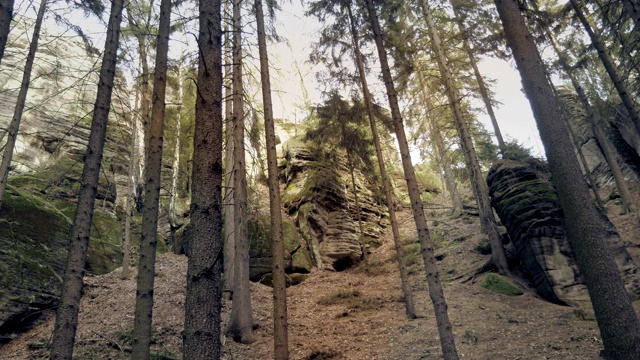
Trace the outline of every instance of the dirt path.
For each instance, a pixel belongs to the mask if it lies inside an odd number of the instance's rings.
[[[392,243],[389,230],[383,239],[383,245],[370,255],[371,273],[367,275],[361,267],[338,273],[317,270],[302,284],[289,288],[289,332],[291,359],[441,359],[437,331],[423,273],[419,269],[419,263],[413,265],[412,283],[421,319],[406,320]],[[602,346],[595,321],[585,320],[571,308],[554,305],[539,299],[527,292],[518,298],[492,293],[480,286],[481,278],[471,279],[468,275],[488,258],[474,250],[481,238],[477,220],[465,217],[451,222],[442,215],[433,214],[436,220],[430,220],[432,235],[438,245],[439,265],[460,357],[469,359],[598,359]],[[117,271],[103,276],[86,278],[86,290],[82,302],[75,355],[77,359],[126,359],[133,316],[135,280],[121,281]],[[162,359],[181,358],[181,331],[183,326],[184,282],[187,261],[185,257],[167,254],[158,258],[154,315],[154,342],[152,349]],[[272,358],[271,288],[253,283],[252,293],[257,342],[251,345],[240,345],[224,338],[224,359],[255,360]],[[25,334],[0,349],[0,359],[46,359],[54,320],[49,321]],[[400,213],[404,237],[414,236],[409,213]],[[224,303],[223,318],[228,318],[230,303]]]

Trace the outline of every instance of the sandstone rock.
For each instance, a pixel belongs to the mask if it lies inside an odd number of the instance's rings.
[[[564,217],[554,189],[549,179],[546,164],[538,160],[530,158],[522,161],[508,160],[500,160],[490,170],[487,179],[490,188],[491,202],[503,224],[507,229],[518,255],[522,261],[523,271],[543,298],[556,303],[589,308],[590,303],[586,289],[575,260],[575,255],[565,232]],[[609,222],[610,227],[607,238],[629,294],[635,297],[640,295],[639,281],[637,268],[625,247],[613,225]]]
[[[358,233],[359,227],[350,174],[344,164],[345,160],[322,160],[314,158],[314,152],[310,150],[308,145],[294,138],[283,145],[285,162],[281,166],[286,185],[283,195],[283,205],[290,215],[296,215],[296,221],[301,234],[311,254],[314,263],[317,267],[330,270],[343,270],[360,262],[362,255],[362,248]],[[373,186],[360,171],[356,169],[355,173],[360,211],[360,218],[366,243],[375,243],[383,229],[388,224],[386,206],[382,205],[382,199],[371,190]]]

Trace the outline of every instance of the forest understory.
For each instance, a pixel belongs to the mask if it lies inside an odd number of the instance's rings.
[[[408,260],[419,319],[406,319],[390,227],[382,236],[382,246],[371,251],[368,273],[363,264],[342,272],[332,272],[315,269],[306,281],[299,285],[288,288],[289,344],[292,359],[442,359],[436,324],[420,257],[409,252]],[[599,359],[602,345],[597,325],[591,312],[553,304],[541,299],[528,289],[520,296],[507,296],[490,291],[481,286],[484,275],[472,275],[488,260],[488,255],[481,255],[476,248],[484,240],[477,217],[466,215],[452,220],[447,211],[426,204],[432,237],[436,244],[439,268],[460,358],[472,359]],[[135,276],[127,280],[120,280],[120,270],[105,275],[86,277],[81,307],[74,359],[128,359],[135,301]],[[181,255],[166,254],[158,256],[155,295],[152,349],[152,359],[182,359],[181,352],[187,258]],[[250,345],[237,344],[230,339],[223,339],[223,359],[250,360],[273,358],[272,317],[272,288],[254,282],[251,289],[257,342]],[[46,359],[55,318],[51,313],[43,323],[0,348],[0,359]],[[637,262],[640,248],[635,235],[640,232],[640,225],[636,214],[621,215],[614,199],[607,202],[609,215],[627,243],[631,254]],[[398,214],[402,238],[408,241],[416,237],[411,212],[406,209]],[[230,302],[224,301],[223,318],[225,325],[230,313]],[[640,311],[640,301],[635,301],[636,312]],[[605,188],[600,190],[605,197],[610,189]]]

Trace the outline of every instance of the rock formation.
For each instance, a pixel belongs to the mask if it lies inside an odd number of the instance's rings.
[[[577,266],[571,243],[566,236],[564,218],[556,193],[550,181],[550,176],[544,162],[530,158],[521,161],[511,160],[500,160],[490,169],[487,179],[490,189],[491,203],[507,230],[519,257],[523,273],[531,281],[532,285],[543,298],[556,303],[574,306],[589,307],[590,303],[584,282]],[[634,297],[640,297],[640,280],[637,267],[628,252],[614,226],[607,220],[610,226],[606,240],[610,243],[613,254],[629,294]]]
[[[286,185],[283,195],[283,205],[290,215],[295,216],[298,227],[311,253],[315,265],[320,268],[340,271],[359,263],[362,257],[362,249],[359,237],[359,227],[349,172],[345,165],[344,157],[336,155],[331,159],[319,159],[309,145],[295,138],[286,142],[283,147],[282,175]],[[356,185],[361,211],[361,219],[364,229],[365,243],[375,243],[387,222],[386,206],[382,204],[381,199],[370,190],[375,187],[356,169]]]
[[[0,343],[7,341],[13,333],[30,326],[45,310],[56,306],[67,256],[68,233],[75,213],[75,205],[90,128],[91,115],[98,82],[96,69],[98,56],[86,51],[85,44],[67,36],[52,33],[44,29],[35,62],[33,78],[27,100],[27,106],[18,136],[7,190],[0,216]],[[94,216],[86,270],[91,273],[100,274],[113,270],[121,260],[122,229],[117,210],[124,200],[125,189],[128,169],[128,144],[130,137],[127,111],[129,96],[123,88],[122,78],[114,91],[113,112],[110,121]],[[16,16],[0,71],[0,127],[6,129],[13,114],[31,31],[31,20]]]

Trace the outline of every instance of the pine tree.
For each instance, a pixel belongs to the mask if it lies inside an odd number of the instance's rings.
[[[385,85],[390,105],[398,143],[400,148],[401,158],[408,189],[415,222],[421,247],[421,252],[425,266],[430,294],[433,303],[444,359],[459,359],[456,348],[451,325],[448,316],[447,307],[437,269],[436,262],[422,203],[410,155],[403,123],[398,104],[397,96],[390,70],[376,11],[373,0],[366,0],[367,11],[372,25],[374,38],[377,48]]]
[[[244,92],[242,81],[242,63],[241,8],[242,0],[234,0],[233,15],[233,27],[234,31],[233,52],[233,112],[234,134],[233,138],[234,146],[234,203],[234,232],[235,252],[233,286],[233,301],[230,321],[225,331],[225,335],[240,343],[249,344],[254,342],[250,287],[249,272],[249,251],[246,171],[244,138],[245,118],[243,102]],[[224,219],[228,221],[232,219]]]
[[[268,54],[267,50],[263,6],[261,0],[255,0],[255,6],[258,35],[262,91],[264,112],[266,147],[268,172],[268,181],[270,201],[270,213],[273,262],[272,266],[274,334],[274,360],[287,360],[289,356],[288,333],[287,302],[285,270],[284,245],[282,229],[282,210],[279,182],[279,172],[277,160],[275,131],[274,124]]]
[[[11,20],[12,22],[13,14],[14,0],[0,0],[0,63],[3,57],[5,48],[10,30]]]
[[[161,0],[155,64],[151,121],[148,130],[149,139],[146,154],[145,190],[143,199],[142,222],[142,229],[140,245],[140,258],[138,264],[138,270],[134,326],[132,334],[132,357],[136,359],[150,359],[150,351],[155,269],[155,262],[157,242],[160,181],[161,176],[166,84],[171,7],[171,0]]]
[[[185,307],[185,322],[183,351],[185,360],[205,360],[218,359],[222,356],[220,339],[221,311],[222,229],[222,197],[221,191],[223,170],[222,161],[222,51],[221,0],[199,0],[199,32],[198,36],[199,58],[197,81],[197,91],[192,180],[192,192],[191,213],[192,235],[189,245],[189,253]]]
[[[359,39],[356,22],[351,9],[350,1],[346,6],[349,17],[350,30],[352,35],[352,40],[354,51],[354,55],[360,81],[363,97],[365,104],[378,160],[378,163],[390,220],[401,280],[401,284],[405,306],[405,311],[408,318],[412,319],[416,317],[416,313],[412,290],[409,282],[404,253],[404,248],[401,242],[399,231],[399,227],[395,211],[395,207],[379,137],[374,113],[372,98],[368,87],[362,54],[360,50]]]
[[[522,17],[518,2],[514,0],[494,0],[503,24],[507,39],[517,65],[539,129],[560,203],[564,213],[567,225],[567,232],[576,254],[578,266],[583,273],[603,340],[605,357],[609,359],[640,359],[640,324],[629,299],[610,251],[605,241],[606,235],[604,216],[597,211],[591,201],[586,184],[572,150],[568,132],[563,123],[556,120],[561,117],[559,106],[546,76],[542,60]]]
[[[0,163],[0,209],[1,207],[5,192],[13,154],[23,113],[25,106],[31,79],[31,75],[39,40],[41,27],[47,5],[47,0],[41,0],[33,30],[32,40],[30,44],[22,79],[21,86],[19,92],[12,119],[9,127],[7,141],[4,148],[2,161]]]
[[[73,225],[70,236],[70,244],[62,291],[58,308],[52,342],[50,360],[71,360],[78,320],[79,307],[83,284],[83,277],[92,218],[105,139],[112,92],[116,69],[117,53],[124,0],[113,0],[109,19],[102,63],[87,152],[85,157],[82,178],[82,185],[80,189]]]

